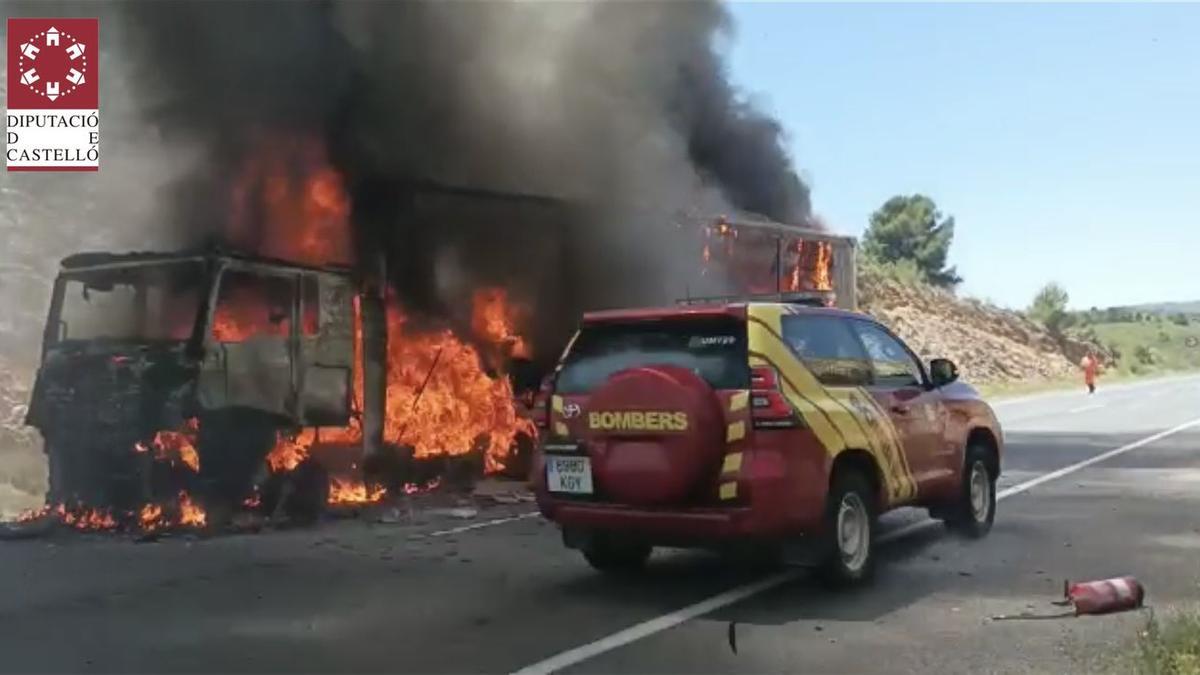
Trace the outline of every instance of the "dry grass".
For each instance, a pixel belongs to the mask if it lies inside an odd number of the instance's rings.
[[[1135,651],[1128,661],[1117,665],[1118,672],[1131,672],[1140,675],[1200,675],[1200,613],[1182,613],[1161,621],[1151,616],[1145,628],[1138,636]]]

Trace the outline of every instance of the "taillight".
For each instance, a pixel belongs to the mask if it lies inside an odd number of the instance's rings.
[[[544,429],[549,427],[549,419],[550,415],[549,406],[551,391],[551,387],[552,379],[548,375],[542,382],[536,394],[533,398],[532,411],[532,417],[537,427]]]
[[[756,367],[751,369],[751,414],[754,427],[766,429],[775,428],[791,428],[799,425],[800,419],[796,412],[784,396],[779,385],[779,375],[773,367]]]

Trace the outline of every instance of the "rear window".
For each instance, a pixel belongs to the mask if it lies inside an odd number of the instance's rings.
[[[556,383],[556,392],[564,394],[579,394],[591,392],[614,373],[632,367],[655,364],[667,364],[687,368],[698,374],[715,389],[746,389],[750,386],[745,323],[732,318],[706,318],[623,324],[603,324],[584,327],[566,357]]]
[[[783,317],[783,337],[793,351],[823,384],[833,386],[864,386],[872,383],[871,364],[861,344],[845,320],[834,316],[808,315],[796,315]]]

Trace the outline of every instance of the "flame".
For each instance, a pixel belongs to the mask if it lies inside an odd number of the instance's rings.
[[[329,163],[325,147],[319,139],[290,137],[279,134],[265,134],[258,139],[233,182],[232,211],[229,227],[230,238],[237,244],[266,256],[313,264],[347,263],[352,261],[351,232],[349,225],[350,203],[342,177]]]
[[[227,276],[221,285],[220,297],[213,317],[212,335],[219,342],[240,342],[252,337],[288,337],[290,333],[290,308],[286,304],[291,298],[271,298],[263,286],[236,285],[235,278]]]
[[[440,478],[434,478],[425,484],[421,485],[414,483],[408,483],[403,486],[403,490],[404,494],[409,495],[433,490],[440,486],[441,480]]]
[[[832,246],[829,242],[800,240],[795,243],[794,250],[795,260],[789,272],[786,291],[833,291],[832,276]]]
[[[375,503],[383,499],[387,492],[383,487],[373,486],[369,488],[362,481],[335,477],[330,480],[329,486],[328,503],[332,505],[357,504]]]
[[[797,240],[781,243],[777,235],[759,236],[751,232],[739,244],[739,230],[722,218],[713,226],[703,227],[704,244],[701,254],[701,274],[706,274],[710,264],[716,259],[723,265],[738,284],[742,293],[773,293],[780,290],[792,292],[803,291],[815,291],[828,292],[833,290],[833,247],[831,242]],[[776,275],[782,261],[784,269],[776,279]],[[719,246],[713,247],[713,237],[718,238]],[[776,258],[782,254],[790,259],[781,261]]]
[[[138,524],[141,530],[148,533],[158,531],[176,525],[186,527],[201,528],[205,526],[207,521],[207,515],[203,508],[194,502],[186,491],[181,491],[178,495],[175,506],[171,513],[178,512],[178,522],[173,521],[162,504],[148,503],[142,506],[138,513]]]
[[[207,521],[207,515],[204,509],[193,501],[186,491],[180,491],[179,497],[180,524],[187,527],[192,527],[201,528],[205,526]]]
[[[17,522],[27,522],[41,518],[50,513],[52,509],[49,505],[45,505],[36,509],[27,509],[22,511],[17,518]]]
[[[145,504],[141,509],[138,517],[139,525],[143,531],[150,532],[156,531],[166,525],[162,518],[163,511],[161,506],[157,504]]]
[[[505,288],[479,288],[473,295],[472,329],[476,336],[487,343],[496,347],[509,356],[527,359],[530,355],[529,349],[523,337],[516,332],[514,326],[525,314],[527,310],[510,302]]]
[[[309,456],[309,449],[317,436],[314,428],[302,429],[294,438],[277,431],[277,442],[266,458],[269,468],[275,472],[284,472],[293,470]]]
[[[194,472],[198,472],[200,468],[199,456],[196,447],[199,430],[199,420],[193,417],[185,421],[178,431],[158,431],[149,446],[141,442],[135,444],[134,450],[139,453],[148,452],[152,447],[154,451],[156,460],[173,462],[177,459]]]
[[[518,433],[536,433],[532,422],[517,415],[511,383],[505,378],[492,379],[483,371],[479,353],[448,330],[418,333],[409,329],[407,318],[395,304],[390,304],[387,312],[389,325],[387,395],[384,437],[390,442],[413,447],[416,459],[443,454],[460,456],[478,448],[484,452],[486,472],[495,472],[504,469],[503,461]]]
[[[116,528],[117,524],[110,511],[106,509],[80,507],[75,509],[68,509],[61,504],[55,507],[55,512],[64,524],[79,530],[104,530]]]
[[[517,433],[536,433],[532,422],[519,417],[508,378],[492,378],[485,372],[479,351],[447,330],[413,330],[395,298],[390,298],[387,310],[388,327],[387,401],[384,437],[388,443],[412,446],[417,458],[443,454],[458,455],[481,449],[488,471],[503,469],[503,461]],[[233,243],[262,255],[312,264],[353,263],[350,221],[351,207],[344,179],[330,163],[327,151],[319,138],[294,138],[279,134],[263,134],[252,143],[245,160],[232,179],[231,210],[227,234]],[[511,302],[504,289],[482,289],[473,296],[471,328],[475,338],[484,345],[493,365],[508,358],[529,356],[529,345],[516,328],[524,317],[524,309]],[[287,335],[288,320],[270,322],[270,299],[264,289],[233,289],[217,306],[213,331],[218,340],[234,341],[261,334]],[[309,453],[318,436],[311,428],[292,438],[281,434],[266,460],[273,471],[292,471]],[[350,445],[361,441],[361,421],[353,416],[348,428],[320,430],[320,441]],[[355,302],[355,362],[362,362],[360,308]],[[355,368],[354,408],[361,412],[363,399],[362,368]],[[336,495],[350,493],[331,489],[331,501]],[[363,498],[376,498],[364,489]]]

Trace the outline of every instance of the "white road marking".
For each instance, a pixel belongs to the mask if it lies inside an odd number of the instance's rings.
[[[530,511],[510,517],[496,519],[433,532],[426,536],[432,537],[445,536],[494,526],[530,518],[540,515],[538,511]]]
[[[560,653],[516,671],[515,675],[540,675],[553,673],[599,655],[672,628],[688,621],[749,598],[799,578],[804,571],[794,569],[772,575],[763,579],[731,589],[707,599],[614,633],[598,640]],[[996,496],[998,502],[1045,483],[1200,425],[1200,417],[1175,427],[999,491]],[[938,523],[930,518],[901,527],[880,536],[877,541],[883,543],[900,539]]]
[[[1105,407],[1105,404],[1099,403],[1095,404],[1087,405],[1071,409],[1067,412],[1070,414],[1079,413],[1087,411],[1099,409]]]

